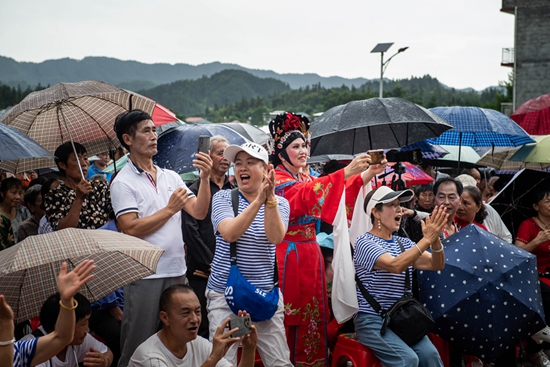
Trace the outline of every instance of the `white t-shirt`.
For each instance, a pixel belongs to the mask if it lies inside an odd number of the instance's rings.
[[[147,217],[166,207],[172,194],[177,188],[182,187],[188,191],[190,197],[196,196],[188,188],[176,172],[155,166],[157,171],[156,183],[146,171],[139,169],[129,159],[127,164],[113,180],[110,187],[112,206],[117,218],[121,215],[134,212],[141,218]],[[169,219],[164,225],[154,232],[143,237],[142,239],[164,250],[157,267],[156,273],[145,279],[183,276],[187,270],[185,261],[184,244],[181,226],[181,211]]]
[[[68,345],[66,353],[65,361],[61,361],[55,356],[51,359],[51,367],[73,367],[78,365],[78,363],[83,361],[90,349],[93,348],[101,353],[106,353],[108,349],[106,345],[100,342],[88,333],[85,338],[83,343],[79,345]],[[36,366],[38,367],[50,367],[50,362],[46,361]],[[75,356],[77,360],[75,362]]]
[[[167,349],[155,333],[139,346],[131,357],[128,367],[197,367],[202,365],[210,355],[212,350],[212,344],[207,340],[200,336],[194,340],[187,343],[187,352],[183,359],[177,358]],[[223,357],[216,365],[216,367],[232,367],[231,363]]]

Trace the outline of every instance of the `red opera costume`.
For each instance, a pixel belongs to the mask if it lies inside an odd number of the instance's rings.
[[[290,217],[288,230],[283,241],[277,245],[276,253],[279,275],[279,284],[284,297],[285,311],[285,327],[292,360],[296,367],[302,366],[313,367],[325,366],[328,356],[327,351],[326,326],[329,321],[328,299],[326,290],[324,260],[316,239],[316,230],[321,219],[328,223],[333,223],[344,187],[346,188],[346,204],[348,216],[363,183],[361,175],[355,175],[345,181],[343,170],[318,178],[313,178],[308,174],[300,173],[297,178],[281,164],[276,169],[276,194],[286,198],[290,205]]]

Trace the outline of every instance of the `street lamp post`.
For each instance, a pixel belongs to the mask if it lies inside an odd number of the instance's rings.
[[[387,60],[384,63],[384,52],[388,51],[388,50],[394,43],[378,43],[375,47],[370,53],[376,53],[380,52],[381,54],[380,75],[379,94],[379,98],[383,98],[383,76],[388,64],[389,64],[390,60],[398,54],[408,49],[408,47],[403,47],[397,50],[399,51],[393,55]]]

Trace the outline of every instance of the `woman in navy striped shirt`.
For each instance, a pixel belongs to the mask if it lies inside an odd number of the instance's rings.
[[[354,262],[357,276],[369,293],[384,309],[388,309],[404,295],[406,271],[412,271],[412,267],[424,270],[441,270],[444,266],[445,258],[439,235],[447,218],[446,209],[442,207],[435,207],[431,216],[426,218],[426,223],[421,223],[424,237],[416,244],[407,238],[392,235],[399,229],[402,216],[402,210],[400,204],[411,200],[415,194],[410,190],[393,191],[385,185],[367,194],[364,207],[373,225],[371,231],[364,234],[357,239],[354,256]],[[371,348],[384,366],[418,366],[443,367],[442,362],[437,350],[426,336],[416,344],[410,347],[387,327],[385,335],[380,334],[383,320],[364,297],[358,287],[356,287],[359,304],[359,312],[354,320],[358,340],[367,347]],[[400,248],[399,241],[405,249],[403,253]],[[432,248],[432,253],[425,251]]]

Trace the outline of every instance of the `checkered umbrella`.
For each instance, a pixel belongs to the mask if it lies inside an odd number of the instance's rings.
[[[469,107],[456,106],[452,107],[439,107],[431,108],[430,111],[445,120],[455,128],[445,132],[438,137],[429,140],[432,144],[478,147],[505,146],[512,147],[534,142],[534,140],[516,123],[504,114],[494,110],[475,107]]]
[[[47,151],[34,141],[23,134],[19,131],[6,125],[0,124],[0,161],[15,160],[24,158],[53,157],[52,154]]]
[[[501,171],[518,171],[524,168],[539,170],[544,170],[550,166],[550,162],[543,163],[543,162],[538,163],[522,161],[513,161],[509,159],[519,151],[526,151],[530,152],[536,146],[533,144],[528,144],[521,147],[515,147],[511,148],[507,147],[497,147],[488,151],[475,163],[480,166],[486,166],[494,168]]]
[[[113,128],[114,121],[117,115],[131,109],[141,109],[152,115],[156,102],[140,95],[108,84],[100,81],[84,81],[76,83],[59,83],[52,87],[39,91],[31,93],[17,105],[0,117],[0,122],[12,127],[18,130],[38,143],[51,153],[61,144],[70,140],[83,144],[90,155],[116,149],[120,145]],[[29,159],[18,162],[17,168],[11,163],[0,164],[0,169],[22,172],[28,170],[55,166],[52,159]]]
[[[0,294],[4,295],[13,309],[16,322],[20,322],[38,315],[43,302],[52,294],[57,291],[56,278],[63,260],[67,262],[70,270],[84,260],[91,259],[97,266],[94,277],[80,292],[92,302],[94,302],[121,287],[155,273],[158,262],[164,251],[140,239],[116,232],[103,230],[89,230],[70,228],[43,235],[31,236],[14,246],[0,252]]]

